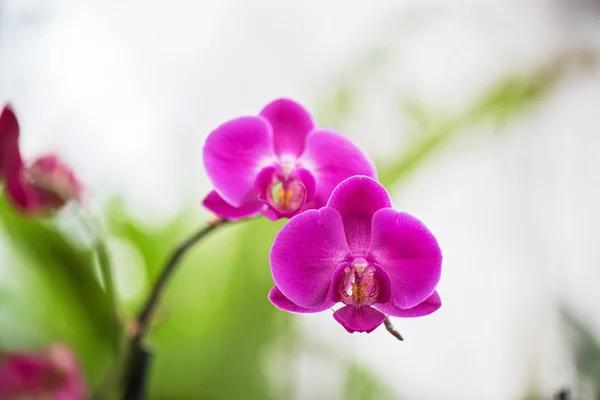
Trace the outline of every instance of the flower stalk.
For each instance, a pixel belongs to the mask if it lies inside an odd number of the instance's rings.
[[[167,283],[175,270],[179,262],[186,252],[192,248],[195,244],[217,228],[229,222],[227,219],[217,218],[208,225],[200,230],[180,244],[175,250],[165,264],[148,297],[138,315],[134,323],[136,336],[143,336],[147,331],[152,314],[156,308]]]
[[[175,249],[164,265],[143,306],[131,326],[131,333],[129,351],[123,375],[124,394],[123,398],[128,400],[137,399],[143,399],[145,384],[151,353],[144,343],[144,338],[149,328],[152,317],[169,280],[184,255],[197,243],[219,227],[231,221],[227,219],[217,218],[184,241]]]

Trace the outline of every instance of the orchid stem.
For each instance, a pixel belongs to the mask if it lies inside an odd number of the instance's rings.
[[[189,250],[199,241],[211,232],[229,221],[226,219],[217,218],[208,225],[200,230],[180,244],[174,251],[164,266],[152,289],[150,294],[144,304],[135,321],[135,328],[136,332],[134,336],[143,336],[147,331],[151,317],[157,305],[169,279],[175,270],[179,262],[184,255]]]
[[[404,340],[402,336],[394,327],[392,323],[389,318],[388,316],[384,321],[384,323],[386,330],[396,338],[401,341],[403,341]]]
[[[152,317],[169,280],[183,256],[197,243],[214,230],[231,221],[221,218],[217,218],[208,225],[202,228],[180,244],[173,252],[164,265],[144,304],[133,323],[133,333],[130,339],[129,354],[125,367],[123,378],[125,400],[143,399],[147,372],[151,354],[142,341],[148,330]]]

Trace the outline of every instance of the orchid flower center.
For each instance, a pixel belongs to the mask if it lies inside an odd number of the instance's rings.
[[[267,193],[269,202],[279,210],[286,212],[297,210],[304,202],[305,190],[301,184],[299,183],[297,179],[287,179],[278,177],[273,182],[268,193]]]
[[[363,258],[355,258],[351,265],[345,267],[345,275],[340,290],[341,297],[344,304],[351,305],[360,306],[364,305],[369,306],[375,303],[379,291],[378,284],[374,277],[376,269],[372,266]]]
[[[272,181],[267,190],[267,199],[270,204],[282,212],[291,212],[296,210],[302,206],[305,202],[306,190],[304,186],[300,183],[296,174],[296,167],[295,163],[288,161],[282,161],[278,166],[278,170],[273,176]]]

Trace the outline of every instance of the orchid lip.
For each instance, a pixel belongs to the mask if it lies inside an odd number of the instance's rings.
[[[354,259],[352,263],[345,263],[339,267],[334,276],[333,280],[334,290],[339,294],[334,294],[335,300],[338,300],[347,305],[360,306],[369,306],[377,302],[379,291],[380,282],[377,281],[376,272],[377,267],[370,265],[362,256]]]
[[[286,180],[285,177],[280,177],[280,179],[273,182],[268,189],[267,194],[267,199],[270,204],[282,212],[291,212],[297,210],[305,203],[306,191],[303,185],[295,179]]]
[[[314,176],[297,164],[295,160],[287,159],[282,158],[279,162],[264,168],[258,175],[256,182],[256,188],[259,200],[266,204],[269,208],[268,213],[273,214],[269,219],[277,219],[283,217],[291,217],[301,211],[305,205],[314,195]]]

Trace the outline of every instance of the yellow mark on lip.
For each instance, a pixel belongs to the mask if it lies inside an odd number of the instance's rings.
[[[366,294],[366,289],[367,285],[365,284],[361,284],[351,283],[351,289],[353,298],[356,303],[361,303],[363,300]]]
[[[279,187],[277,192],[278,196],[277,197],[277,202],[278,206],[280,209],[285,210],[289,209],[292,201],[293,191],[292,189],[287,189],[287,190],[281,187]]]

